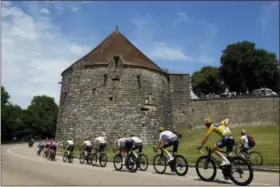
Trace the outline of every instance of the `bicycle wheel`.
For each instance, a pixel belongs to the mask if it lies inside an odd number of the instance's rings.
[[[213,181],[215,178],[217,173],[217,169],[215,164],[213,160],[212,159],[208,159],[208,156],[202,156],[200,157],[199,157],[197,161],[195,166],[197,175],[198,175],[201,180],[206,181]],[[209,174],[209,177],[205,177],[205,175],[203,174],[201,174],[200,167],[201,169],[200,164],[202,165],[202,169],[207,170],[206,172]]]
[[[93,154],[87,153],[89,154],[85,157],[86,159],[87,164],[92,164],[92,160]]]
[[[181,155],[176,155],[175,158],[175,171],[177,175],[182,176],[186,175],[188,171],[188,163],[186,159]],[[184,168],[186,169],[183,169]]]
[[[160,154],[159,154],[155,156],[153,161],[153,165],[154,169],[157,173],[162,174],[164,173],[167,167],[167,163],[163,156]],[[158,165],[159,167],[158,169],[157,167]],[[161,166],[162,169],[160,169]]]
[[[66,162],[68,158],[68,153],[66,151],[63,156],[63,162]]]
[[[138,166],[141,171],[146,171],[148,167],[149,164],[148,159],[148,158],[145,154],[141,154],[138,159],[139,159],[138,162],[139,165]]]
[[[230,172],[229,173],[229,177],[236,185],[245,186],[249,185],[252,182],[253,178],[253,171],[252,167],[244,158],[240,157],[232,157],[231,159],[230,157],[231,166],[230,170],[232,171]],[[235,172],[239,174],[239,178],[242,179],[244,179],[243,175],[245,171],[248,171],[249,173],[249,177],[244,181],[240,181],[236,178],[235,178],[234,174]]]
[[[130,154],[127,155],[126,164],[126,168],[131,172],[136,172],[138,167],[137,166],[137,162],[135,157],[134,157]]]
[[[114,158],[114,168],[118,171],[122,170],[123,167],[122,162],[122,158],[121,154],[116,154]],[[116,166],[119,164],[120,164],[120,166]]]
[[[101,167],[105,167],[107,164],[107,155],[105,153],[101,153],[99,160],[99,163]]]
[[[72,154],[74,153],[70,153],[70,156],[69,154],[68,159],[69,163],[73,163],[74,158]]]
[[[96,165],[97,161],[97,153],[93,153],[91,157],[91,162],[92,166]]]
[[[84,152],[80,153],[79,159],[80,163],[80,164],[84,164],[85,158]]]
[[[258,152],[257,151],[253,151],[249,153],[250,161],[251,165],[256,166],[261,166],[263,163],[263,159],[262,155]]]

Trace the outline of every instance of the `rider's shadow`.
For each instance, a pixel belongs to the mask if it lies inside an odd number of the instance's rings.
[[[122,172],[133,173],[137,173],[139,171],[133,172],[129,171],[128,169],[124,169],[120,170],[113,169],[112,171],[117,172]]]
[[[172,173],[166,173],[160,174],[156,172],[152,172],[152,174],[163,175],[170,176],[174,176],[174,174]]]
[[[208,182],[210,182],[222,184],[232,184],[232,183],[227,181],[216,179],[213,180]],[[192,179],[195,181],[199,181],[206,182],[198,178],[196,179]]]

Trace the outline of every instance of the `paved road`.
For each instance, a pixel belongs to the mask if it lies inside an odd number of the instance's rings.
[[[142,172],[140,171],[135,173],[115,171],[113,165],[110,163],[104,168],[95,167],[87,165],[80,165],[76,159],[73,164],[71,164],[62,162],[62,158],[58,156],[56,161],[52,162],[45,159],[41,156],[36,156],[35,148],[28,148],[26,144],[15,144],[13,145],[2,145],[2,156],[1,160],[2,168],[2,177],[1,184],[4,185],[197,185],[195,186],[204,185],[232,185],[231,181],[225,181],[219,172],[215,181],[211,182],[206,182],[199,180],[194,169],[190,167],[188,174],[183,177],[165,174],[161,175],[154,172],[153,167],[149,167],[148,171]],[[268,185],[279,186],[279,173],[254,172],[254,179],[251,185]]]

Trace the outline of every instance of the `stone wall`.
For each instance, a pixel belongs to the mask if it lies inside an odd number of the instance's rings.
[[[157,132],[156,129],[160,126],[169,124],[168,114],[169,110],[166,104],[169,102],[168,89],[168,79],[166,75],[151,71],[146,69],[136,68],[122,67],[117,71],[111,71],[110,67],[75,68],[72,72],[65,72],[63,76],[61,92],[60,105],[56,135],[58,139],[64,139],[69,137],[73,137],[77,140],[81,140],[88,136],[93,138],[105,131],[110,138],[111,141],[115,141],[119,136],[130,135],[127,133],[134,133],[138,135],[147,143],[153,141]]]
[[[207,116],[211,117],[215,121],[219,121],[229,116],[231,125],[241,125],[245,124],[250,125],[263,125],[271,123],[275,123],[279,124],[279,103],[280,105],[279,97],[253,97],[249,98],[236,98],[218,99],[192,100],[191,103],[190,116],[187,122],[197,126],[203,126],[203,119]],[[180,129],[187,128],[186,127],[179,126],[182,128]]]
[[[172,129],[179,129],[184,128],[190,113],[189,111],[190,109],[190,101],[191,103],[190,96],[190,85],[189,87],[190,82],[190,78],[188,74],[169,74],[169,82],[170,112],[171,110],[170,116],[172,120],[171,123]]]

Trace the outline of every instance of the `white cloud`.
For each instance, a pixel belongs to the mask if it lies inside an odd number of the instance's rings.
[[[43,8],[39,11],[42,13],[46,14],[50,14],[50,12],[47,8]]]
[[[150,51],[146,53],[150,58],[157,59],[161,59],[174,61],[178,60],[187,61],[192,60],[192,58],[185,55],[181,48],[171,48],[167,47],[165,43],[162,42],[160,43],[155,44],[151,50],[152,51]]]
[[[132,42],[141,49],[143,49],[143,51],[149,58],[157,60],[157,59],[175,61],[180,61],[182,60],[187,61],[192,59],[186,55],[180,46],[174,46],[171,47],[163,41],[158,41],[154,40],[154,32],[153,26],[155,25],[153,21],[150,16],[142,16],[144,17],[135,18],[135,17],[131,19],[132,22],[135,27],[135,29],[133,33],[135,39],[136,40]]]
[[[267,2],[267,4],[261,7],[261,10],[259,20],[261,24],[262,29],[265,30],[266,30],[266,28],[270,21],[275,17],[277,17],[279,22],[279,2],[277,1],[273,2]]]
[[[87,46],[84,46],[74,42],[68,38],[68,36],[58,31],[47,14],[46,16],[35,18],[26,13],[19,8],[5,3],[2,8],[3,15],[2,22],[2,85],[4,86],[11,96],[11,101],[25,108],[29,103],[34,95],[48,95],[54,97],[57,103],[59,102],[60,89],[60,85],[57,83],[61,81],[60,73],[78,58],[87,53],[91,49]]]
[[[181,24],[182,23],[188,23],[192,20],[190,18],[186,13],[182,12],[178,12],[176,15],[175,19],[174,20],[174,24],[177,25]]]

